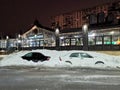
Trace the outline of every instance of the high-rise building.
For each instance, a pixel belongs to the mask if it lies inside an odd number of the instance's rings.
[[[120,1],[116,2],[108,3],[106,3],[102,5],[95,6],[90,8],[83,9],[71,12],[65,13],[55,16],[51,17],[51,26],[53,29],[58,25],[60,26],[61,30],[65,29],[74,28],[81,28],[83,24],[87,23],[88,24],[92,26],[93,25],[97,25],[101,24],[105,25],[108,24],[106,25],[111,24],[119,24],[120,22]]]

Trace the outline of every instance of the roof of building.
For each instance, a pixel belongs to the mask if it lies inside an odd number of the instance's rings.
[[[34,25],[36,25],[36,26],[47,30],[50,31],[54,32],[55,30],[51,28],[44,26],[42,24],[41,25],[37,19],[34,21]]]

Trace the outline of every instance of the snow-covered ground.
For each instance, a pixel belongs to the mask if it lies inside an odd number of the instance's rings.
[[[4,57],[0,62],[0,66],[38,66],[42,67],[40,66],[47,67],[80,67],[82,66],[96,68],[116,68],[120,67],[120,56],[114,56],[100,53],[89,51],[80,51],[82,52],[86,52],[95,57],[97,57],[101,58],[102,61],[102,59],[106,60],[107,64],[103,65],[98,65],[100,66],[88,64],[86,65],[88,66],[84,65],[77,65],[79,64],[75,65],[77,64],[71,65],[69,64],[59,60],[59,57],[71,52],[75,52],[77,51],[77,52],[81,50],[79,50],[63,51],[49,50],[41,49],[43,50],[38,50],[26,51],[22,51],[15,53],[5,56]],[[29,52],[40,52],[47,56],[50,56],[51,57],[49,61],[40,62],[40,61],[36,63],[36,62],[24,60],[20,57],[24,55]]]

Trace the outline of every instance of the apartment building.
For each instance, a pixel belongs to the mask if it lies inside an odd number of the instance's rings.
[[[87,23],[88,24],[91,26],[94,25],[105,24],[103,25],[108,24],[119,24],[120,22],[120,1],[118,2],[107,3],[100,5],[89,8],[79,10],[65,13],[51,17],[51,26],[53,29],[58,25],[60,26],[61,30],[72,28],[81,28],[83,24]]]

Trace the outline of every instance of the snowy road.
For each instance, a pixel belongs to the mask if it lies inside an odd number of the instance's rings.
[[[53,68],[21,68],[16,67],[14,68],[1,68],[0,71],[0,90],[119,90],[120,86],[120,71],[110,70],[104,70],[90,69],[72,68],[61,68],[57,69]]]

